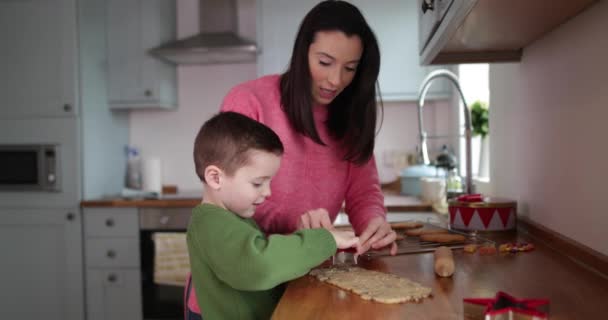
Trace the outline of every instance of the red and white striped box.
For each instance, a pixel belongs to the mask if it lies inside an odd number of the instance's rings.
[[[511,230],[516,227],[516,202],[512,200],[502,198],[480,197],[471,199],[460,197],[458,199],[449,201],[449,223],[451,228],[469,231],[500,231]]]

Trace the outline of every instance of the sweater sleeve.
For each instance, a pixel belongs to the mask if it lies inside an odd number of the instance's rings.
[[[384,206],[384,198],[380,186],[378,174],[374,158],[373,157],[368,162],[359,166],[350,163],[350,174],[345,199],[345,209],[349,217],[349,221],[357,234],[361,234],[365,229],[369,221],[373,218],[380,216],[386,219],[386,210]]]
[[[331,234],[326,229],[311,229],[299,231],[290,235],[272,235],[267,237],[257,228],[241,219],[229,214],[216,214],[204,221],[206,232],[192,233],[189,239],[195,247],[204,249],[196,251],[203,253],[203,257],[219,279],[234,288],[240,290],[266,290],[288,281],[304,275],[312,268],[320,264],[336,252],[336,244]]]

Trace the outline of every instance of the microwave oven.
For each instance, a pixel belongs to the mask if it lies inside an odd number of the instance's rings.
[[[58,171],[59,165],[59,146],[51,144],[36,144],[8,145],[4,144],[0,146],[0,191],[60,191],[60,176]]]

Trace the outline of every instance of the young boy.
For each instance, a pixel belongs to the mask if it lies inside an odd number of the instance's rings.
[[[278,136],[266,126],[239,113],[225,112],[213,117],[202,126],[196,138],[194,146],[194,156],[196,171],[204,185],[203,202],[194,209],[187,233],[187,241],[191,264],[192,280],[201,310],[203,319],[269,319],[282,294],[282,288],[280,284],[301,276],[333,255],[338,248],[345,249],[358,245],[358,238],[351,232],[321,229],[300,230],[290,235],[265,235],[252,218],[256,207],[270,195],[270,181],[280,167],[283,146]]]

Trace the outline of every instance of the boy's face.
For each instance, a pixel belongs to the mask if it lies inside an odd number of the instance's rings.
[[[225,208],[244,218],[248,218],[254,215],[256,207],[262,203],[271,193],[270,188],[270,183],[272,178],[278,170],[280,165],[281,157],[269,152],[255,150],[249,151],[249,162],[244,166],[240,168],[231,176],[225,176],[220,191],[223,204]]]

